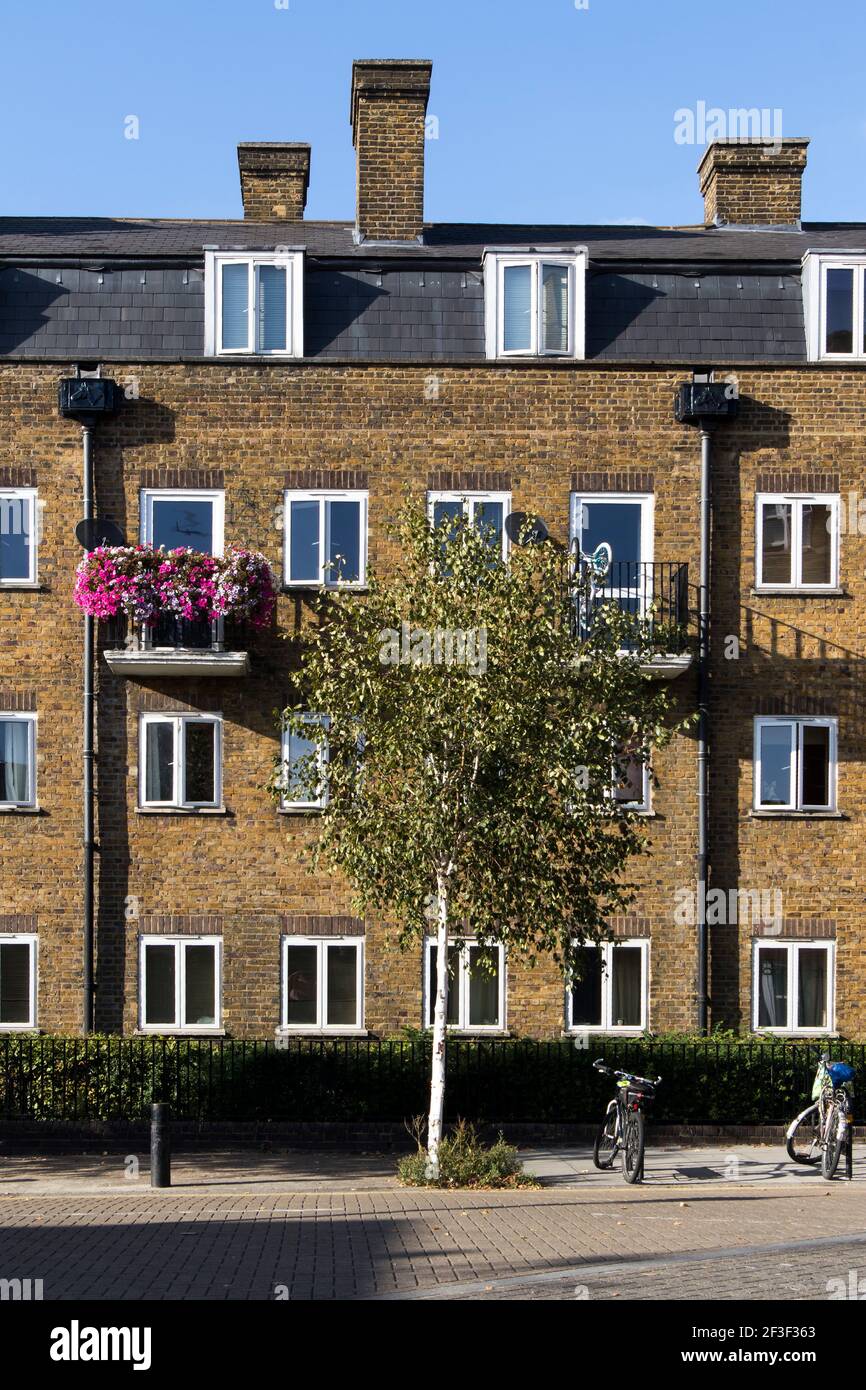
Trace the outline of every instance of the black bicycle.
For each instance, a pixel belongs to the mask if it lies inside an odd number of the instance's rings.
[[[825,1052],[820,1058],[812,1090],[812,1104],[794,1119],[786,1132],[786,1147],[789,1157],[796,1163],[816,1166],[820,1163],[824,1178],[829,1180],[834,1177],[841,1157],[850,1141],[853,1124],[852,1101],[855,1070],[846,1063],[830,1061],[829,1054]]]
[[[593,1161],[597,1169],[610,1169],[620,1152],[622,1172],[626,1182],[633,1184],[642,1181],[645,1145],[645,1111],[655,1098],[655,1091],[663,1078],[657,1077],[654,1081],[608,1067],[601,1058],[592,1064],[600,1073],[617,1077],[617,1094],[608,1106],[605,1118],[599,1129],[594,1142]]]

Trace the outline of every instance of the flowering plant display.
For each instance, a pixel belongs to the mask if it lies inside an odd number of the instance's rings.
[[[221,617],[245,621],[258,630],[269,624],[277,600],[273,574],[263,554],[233,546],[224,557],[216,557],[184,547],[169,551],[141,545],[118,547],[102,546],[86,554],[77,568],[73,599],[83,611],[98,619],[109,619],[123,614],[132,624],[154,626],[160,617],[168,613],[184,619],[212,621]]]

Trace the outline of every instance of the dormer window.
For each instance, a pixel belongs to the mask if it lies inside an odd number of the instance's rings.
[[[208,252],[206,256],[206,355],[244,355],[298,357],[303,356],[303,252],[248,255]]]
[[[489,252],[485,258],[486,346],[488,358],[553,356],[583,359],[585,343],[584,316],[586,252],[552,252],[543,256],[516,252]]]
[[[809,252],[803,260],[803,285],[808,354],[810,361],[831,360],[866,360],[866,253],[821,253]]]

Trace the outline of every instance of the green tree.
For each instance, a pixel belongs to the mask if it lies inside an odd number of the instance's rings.
[[[528,957],[549,951],[568,975],[576,969],[576,947],[607,936],[607,918],[633,900],[625,866],[645,848],[641,822],[611,792],[630,752],[645,760],[672,736],[664,686],[641,674],[641,658],[653,638],[648,626],[609,604],[596,610],[589,628],[574,621],[587,596],[588,580],[567,570],[567,556],[551,542],[514,548],[504,564],[493,536],[459,519],[432,530],[423,510],[407,502],[393,527],[402,560],[391,572],[371,579],[367,593],[333,592],[322,596],[318,623],[305,635],[294,703],[282,713],[284,724],[318,745],[291,774],[309,791],[320,784],[326,754],[326,800],[314,862],[342,872],[353,887],[358,910],[392,921],[402,946],[436,932],[436,973],[427,1172],[435,1181],[443,1119],[449,944],[452,929]],[[287,770],[276,769],[272,790],[284,788]],[[309,723],[309,711],[327,715],[327,723]]]

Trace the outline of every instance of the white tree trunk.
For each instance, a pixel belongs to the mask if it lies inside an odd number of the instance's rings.
[[[439,1181],[439,1149],[441,1140],[444,1109],[446,1028],[448,989],[448,908],[447,881],[444,874],[437,875],[437,940],[436,959],[437,987],[434,1012],[430,1099],[426,1173],[427,1181]]]

